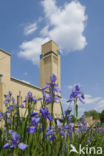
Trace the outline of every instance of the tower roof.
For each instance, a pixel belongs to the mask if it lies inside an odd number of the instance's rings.
[[[49,52],[53,52],[57,54],[59,49],[59,46],[52,40],[49,41],[42,45],[42,54],[44,55]]]

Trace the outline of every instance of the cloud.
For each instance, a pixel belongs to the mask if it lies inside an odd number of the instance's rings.
[[[41,49],[41,45],[48,41],[48,38],[42,39],[44,38],[34,38],[34,39],[30,41],[24,42],[20,45],[20,47],[21,51],[17,54],[21,57],[24,58],[33,62],[33,64],[38,65],[39,65],[39,58]]]
[[[69,84],[68,89],[73,89],[75,85],[70,85]]]
[[[24,29],[24,33],[25,35],[29,35],[36,31],[37,29],[37,23],[35,22],[36,23],[28,24]]]
[[[85,8],[84,6],[79,3],[81,2],[75,1],[69,2],[64,5],[62,9],[62,7],[57,7],[56,2],[55,0],[45,0],[41,2],[44,9],[45,15],[45,16],[48,20],[48,26],[52,28],[45,32],[48,33],[44,35],[46,35],[50,38],[56,41],[59,45],[61,49],[64,49],[65,53],[67,53],[71,51],[80,50],[82,50],[87,44],[86,39],[83,34],[85,27],[85,23],[87,19],[87,17],[85,14]],[[44,31],[44,28],[43,29]]]
[[[79,115],[81,112],[81,114],[85,112],[85,108],[81,108],[81,106],[78,110]]]
[[[65,105],[69,105],[69,103],[67,103],[67,99],[66,98],[62,98],[62,104]]]
[[[39,36],[28,41],[23,42],[19,47],[20,47],[20,51],[19,51],[18,55],[33,62],[35,65],[39,65],[39,57],[41,50],[41,45],[44,41],[44,43],[49,40],[54,40],[59,46],[64,55],[70,52],[77,51],[84,49],[87,44],[87,42],[85,36],[84,37],[83,33],[85,29],[85,25],[87,20],[87,16],[85,13],[85,6],[83,6],[80,2],[76,1],[72,1],[64,4],[62,8],[62,6],[60,7],[56,5],[56,0],[43,0],[41,3],[42,7],[43,5],[44,12],[44,16],[45,26],[41,29],[39,30],[40,32]],[[37,26],[35,22],[32,24],[28,25],[25,29],[25,34],[30,34],[37,30]]]
[[[78,83],[76,83],[72,85],[68,85],[67,88],[70,89],[74,89],[75,86],[78,85],[81,87],[83,86]]]
[[[104,100],[100,100],[97,104],[98,105],[94,108],[98,111],[100,111],[104,110]]]
[[[101,101],[101,97],[94,97],[88,94],[85,94],[85,102],[86,104],[90,104],[98,102],[100,99]]]

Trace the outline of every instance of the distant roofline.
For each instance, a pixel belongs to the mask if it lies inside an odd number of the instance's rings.
[[[10,56],[11,56],[11,54],[7,52],[2,49],[0,49],[0,51],[1,51],[6,54]]]
[[[40,91],[42,91],[41,88],[35,86],[31,84],[25,82],[21,80],[19,80],[15,78],[11,77],[10,79],[14,81],[16,81],[20,83],[24,84],[28,86],[39,90]]]

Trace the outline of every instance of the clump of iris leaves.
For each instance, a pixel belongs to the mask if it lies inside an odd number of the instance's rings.
[[[71,152],[70,154],[71,144],[75,146],[78,150],[80,143],[84,147],[88,146],[89,147],[95,147],[95,148],[99,146],[104,147],[104,131],[99,128],[98,126],[94,127],[87,127],[84,118],[79,122],[77,118],[78,114],[78,102],[83,102],[85,98],[83,93],[82,93],[79,85],[76,85],[72,91],[68,101],[69,105],[67,109],[60,118],[55,118],[54,113],[54,104],[57,105],[60,101],[60,90],[56,82],[57,78],[53,73],[50,78],[50,83],[48,83],[42,88],[43,98],[38,98],[34,97],[31,92],[28,92],[27,96],[23,103],[19,104],[15,99],[11,91],[6,95],[5,94],[5,99],[4,104],[6,107],[6,111],[0,113],[0,156],[67,156],[71,155],[73,156],[78,154]],[[39,113],[34,111],[35,106],[40,100],[41,105]],[[74,104],[74,123],[72,123],[72,118],[71,113],[72,109],[70,103]],[[24,112],[22,116],[20,111]],[[49,110],[50,107],[50,112]],[[85,154],[80,154],[83,155]]]

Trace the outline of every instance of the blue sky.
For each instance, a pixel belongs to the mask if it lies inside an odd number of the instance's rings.
[[[79,0],[74,1],[70,0],[30,0],[32,1],[26,0],[11,0],[11,2],[4,0],[0,0],[0,48],[6,51],[11,53],[11,76],[16,78],[22,80],[32,83],[33,85],[40,86],[39,59],[41,44],[51,39],[53,39],[59,45],[62,52],[61,57],[61,79],[63,102],[63,107],[65,110],[68,106],[65,101],[69,98],[70,93],[72,89],[75,84],[80,84],[82,90],[85,94],[86,100],[86,104],[79,104],[79,115],[82,115],[83,112],[91,109],[95,109],[100,112],[104,107],[104,22],[103,18],[104,12],[104,0]]]

